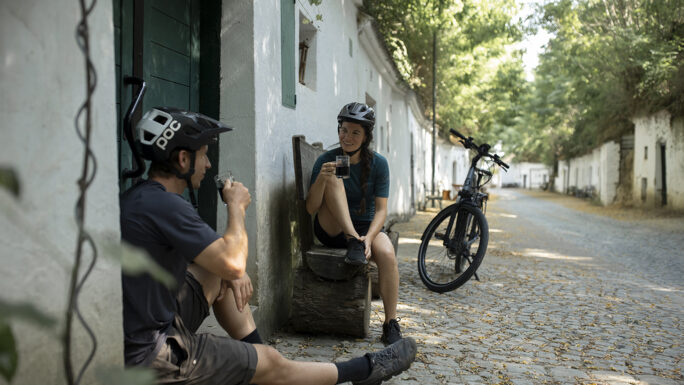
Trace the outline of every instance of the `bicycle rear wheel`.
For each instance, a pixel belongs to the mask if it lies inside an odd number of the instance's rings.
[[[418,254],[418,269],[421,279],[428,289],[440,293],[453,290],[461,286],[471,278],[480,265],[486,252],[488,241],[488,226],[485,216],[478,208],[469,205],[455,204],[441,211],[430,223],[424,232]]]

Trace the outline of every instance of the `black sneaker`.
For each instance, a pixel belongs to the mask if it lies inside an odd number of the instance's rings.
[[[406,337],[382,350],[378,352],[366,354],[371,364],[371,372],[368,378],[361,381],[353,382],[354,385],[376,385],[408,369],[415,359],[417,348],[415,340],[410,337]]]
[[[399,320],[395,319],[391,319],[388,323],[382,325],[383,329],[381,340],[386,346],[394,343],[403,338],[402,336],[398,322]]]
[[[356,265],[363,265],[368,263],[365,256],[365,243],[357,238],[349,238],[347,241],[347,251],[345,261],[347,264]]]

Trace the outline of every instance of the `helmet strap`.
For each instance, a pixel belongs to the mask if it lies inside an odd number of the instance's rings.
[[[193,206],[197,211],[198,205],[196,198],[194,189],[191,178],[195,171],[194,167],[196,156],[196,151],[192,151],[190,154],[190,167],[187,173],[182,173],[174,168],[174,173],[178,178],[186,181],[187,187],[189,191],[190,200]]]
[[[359,152],[362,146],[360,146],[360,147],[353,151],[349,152],[347,152],[343,150],[343,152],[347,155],[351,157],[352,156],[358,152],[358,150]]]

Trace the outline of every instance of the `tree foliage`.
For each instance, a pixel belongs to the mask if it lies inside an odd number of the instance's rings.
[[[535,26],[553,34],[535,72],[534,81],[526,81],[520,52],[511,47],[528,31],[514,18],[519,10],[514,0],[378,0],[364,2],[366,12],[374,17],[404,77],[417,92],[426,109],[426,115],[431,116],[432,90],[432,39],[435,32],[438,40],[437,67],[437,122],[443,132],[450,128],[459,129],[490,142],[502,141],[506,150],[515,154],[517,160],[551,162],[584,153],[607,140],[618,138],[634,129],[630,119],[636,115],[666,109],[676,116],[684,114],[684,8],[680,0],[550,0],[536,7]]]
[[[381,0],[364,2],[365,10],[374,17],[401,73],[418,94],[426,109],[425,114],[431,116],[433,69],[433,37],[437,37],[437,110],[436,121],[442,132],[447,132],[449,128],[456,128],[473,135],[477,134],[485,140],[495,140],[515,120],[518,109],[514,106],[525,87],[523,72],[519,53],[509,48],[511,44],[522,39],[521,25],[512,21],[518,10],[514,0]]]
[[[535,128],[542,133],[552,129],[560,131],[559,140],[551,150],[564,157],[578,155],[607,140],[616,139],[632,130],[631,118],[639,114],[653,112],[664,108],[676,115],[683,113],[684,69],[684,8],[680,0],[590,0],[584,1],[556,0],[539,7],[538,20],[540,26],[556,35],[549,43],[537,69],[534,87],[536,91],[532,103],[536,108],[531,112],[540,112]]]

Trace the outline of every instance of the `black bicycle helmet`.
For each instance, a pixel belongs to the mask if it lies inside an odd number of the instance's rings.
[[[233,129],[203,114],[167,107],[157,107],[147,111],[137,126],[139,133],[139,140],[143,157],[154,162],[165,162],[169,161],[172,151],[179,149],[189,150],[190,154],[190,168],[187,173],[182,173],[175,168],[172,168],[176,177],[185,180],[190,193],[191,202],[197,209],[197,204],[191,179],[195,171],[194,167],[196,156],[196,151],[202,147],[216,141],[219,134]]]
[[[363,103],[354,102],[344,105],[339,113],[337,118],[339,125],[344,121],[349,121],[357,123],[372,130],[375,123],[375,114],[374,109]]]
[[[157,107],[148,111],[137,125],[143,157],[149,160],[163,162],[168,160],[172,152],[177,149],[185,149],[191,151],[196,151],[202,147],[216,140],[218,134],[232,130],[232,128],[202,114],[168,107]]]

